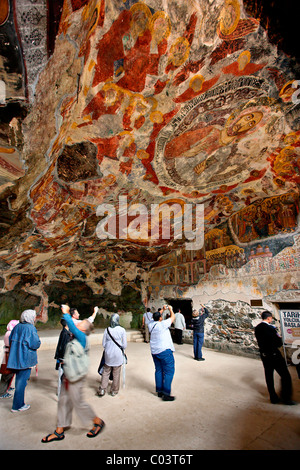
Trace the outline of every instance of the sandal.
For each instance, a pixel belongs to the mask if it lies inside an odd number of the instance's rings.
[[[64,439],[64,432],[60,433],[60,434],[55,431],[54,432],[48,435],[44,438],[40,442],[47,443],[54,441],[58,441]],[[57,436],[51,439],[49,439],[53,434]]]
[[[100,420],[102,421],[100,424],[96,423],[94,423],[94,425],[92,429],[91,429],[87,435],[87,437],[92,438],[96,436],[101,432],[105,425],[104,421]]]

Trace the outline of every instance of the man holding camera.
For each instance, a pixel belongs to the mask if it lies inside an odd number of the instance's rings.
[[[173,352],[175,350],[169,329],[175,319],[175,315],[171,306],[164,305],[163,309],[153,314],[153,320],[149,323],[150,341],[150,346],[151,352],[155,366],[155,377],[156,391],[159,397],[160,397],[165,401],[172,401],[176,398],[171,395],[171,385],[175,371],[175,364]],[[163,315],[166,309],[169,309],[170,317],[163,321]]]

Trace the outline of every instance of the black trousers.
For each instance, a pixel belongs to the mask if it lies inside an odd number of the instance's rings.
[[[177,344],[181,344],[183,343],[182,338],[183,334],[183,330],[179,329],[176,329],[175,327],[175,341]]]
[[[267,354],[261,353],[261,359],[264,367],[266,383],[270,398],[271,401],[274,402],[278,401],[278,396],[275,390],[274,383],[274,370],[278,373],[281,378],[281,398],[283,402],[287,402],[291,400],[292,396],[292,380],[285,361],[283,357],[279,351],[272,354]]]

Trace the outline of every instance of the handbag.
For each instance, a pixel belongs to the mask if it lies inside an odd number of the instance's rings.
[[[0,367],[0,374],[4,375],[8,375],[14,373],[9,369],[7,369],[7,364],[9,353],[8,351],[5,351],[2,363]]]
[[[101,359],[98,369],[99,376],[100,375],[102,375],[104,364],[105,366],[105,351],[104,349]]]
[[[102,355],[100,363],[98,369],[98,374],[101,375],[103,374],[103,368],[105,364],[105,350],[104,350]],[[113,380],[113,373],[112,368],[110,372],[109,380]]]
[[[128,360],[123,348],[121,347],[113,337],[109,331],[108,327],[107,330],[107,331],[110,337],[114,342],[121,350],[123,354],[125,363],[126,365],[128,362]]]

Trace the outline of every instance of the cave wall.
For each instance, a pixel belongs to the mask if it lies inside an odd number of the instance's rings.
[[[17,274],[10,276],[6,284],[2,282],[0,294],[0,335],[5,333],[7,324],[11,319],[18,318],[23,310],[30,308],[36,309],[38,321],[37,325],[39,329],[50,328],[60,328],[61,304],[66,303],[79,311],[81,320],[93,314],[94,306],[99,306],[99,312],[94,323],[96,328],[104,328],[109,326],[110,318],[113,313],[118,313],[120,317],[120,324],[126,328],[140,328],[144,311],[143,297],[144,283],[144,275],[142,270],[137,268],[133,263],[127,263],[122,267],[118,267],[114,272],[105,270],[99,271],[97,277],[90,281],[85,274],[77,265],[75,270],[58,267],[48,283],[45,275],[42,280],[38,275]]]
[[[278,301],[299,301],[299,133],[299,61],[292,41],[285,39],[294,32],[281,29],[278,7],[271,13],[266,2],[246,0],[144,0],[76,0],[46,1],[9,0],[7,14],[0,16],[0,37],[18,52],[13,68],[9,68],[8,51],[0,52],[0,81],[6,91],[0,88],[0,320],[6,321],[9,294],[16,295],[25,307],[27,295],[36,300],[40,321],[45,322],[56,317],[65,285],[75,290],[83,316],[96,302],[103,310],[103,319],[117,309],[129,315],[134,326],[140,311],[147,306],[158,307],[167,298],[191,298],[196,309],[203,302],[211,307],[216,324],[223,323],[224,329],[207,328],[216,339],[248,349],[248,325],[244,317],[248,315],[252,322],[259,317],[260,309],[251,306],[251,300],[260,300],[263,307],[274,309]],[[126,229],[136,227],[135,235],[101,238],[99,206],[117,207],[121,197],[126,197],[129,211],[142,207],[150,213],[153,204],[178,204],[184,211],[187,204],[204,206],[203,246],[193,250],[186,250],[184,238],[149,239],[148,220],[136,224],[133,214],[125,220],[121,209],[115,220]],[[222,312],[227,307],[237,322],[227,330]],[[238,330],[244,331],[244,343],[238,343]]]
[[[261,312],[266,309],[272,311],[276,320],[276,324],[280,331],[279,304],[284,305],[293,304],[292,310],[300,310],[300,236],[292,237],[293,242],[274,255],[268,247],[273,245],[269,241],[265,249],[263,244],[259,243],[249,251],[249,255],[245,256],[243,251],[243,263],[235,259],[231,244],[229,251],[230,256],[222,262],[220,258],[224,251],[223,247],[215,249],[216,261],[207,271],[206,267],[207,257],[202,254],[202,259],[196,257],[194,253],[185,252],[184,258],[180,252],[176,257],[163,257],[157,264],[151,274],[148,287],[148,304],[159,307],[169,299],[191,299],[193,308],[199,309],[202,303],[209,309],[210,316],[205,325],[205,345],[219,350],[246,355],[256,355],[258,351],[253,329],[260,320]],[[188,329],[184,333],[186,342],[192,342],[192,331]],[[299,327],[294,329],[295,341],[298,337]]]

